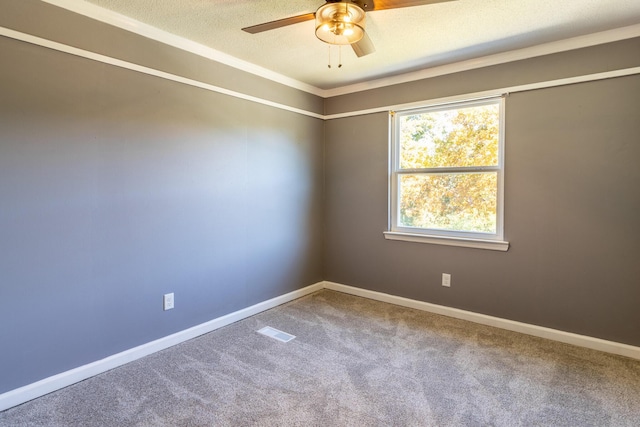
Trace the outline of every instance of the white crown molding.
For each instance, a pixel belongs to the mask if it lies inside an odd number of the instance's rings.
[[[232,67],[275,82],[322,97],[324,94],[324,90],[237,58],[201,44],[170,33],[115,12],[83,1],[73,0],[40,0],[42,1],[101,22],[111,25],[185,51]]]
[[[629,26],[548,43],[525,48],[435,67],[425,69],[413,72],[340,87],[323,91],[323,96],[327,98],[395,85],[465,71],[527,59],[567,51],[618,41],[640,36],[640,24]]]
[[[464,101],[507,95],[511,93],[516,93],[549,88],[603,80],[640,74],[640,67],[634,67],[632,68],[620,69],[598,73],[576,76],[554,80],[549,80],[507,87],[498,88],[485,91],[428,99],[423,99],[413,102],[400,104],[386,105],[360,110],[353,110],[324,116],[324,120],[330,120],[379,113],[393,111],[399,111],[416,108],[424,107],[427,105],[436,105]]]
[[[369,90],[404,83],[495,65],[617,41],[640,36],[640,24],[634,25],[548,43],[526,48],[425,69],[418,71],[330,89],[321,89],[232,56],[117,13],[83,1],[73,0],[40,0],[53,5],[143,36],[203,57],[255,75],[320,97],[326,98]]]
[[[71,46],[23,33],[0,26],[0,36],[6,37],[54,50],[103,63],[175,82],[195,87],[212,92],[218,93],[276,108],[319,119],[325,119],[324,115],[257,97],[243,93],[227,89],[197,80],[191,79],[118,59],[88,51]]]
[[[227,89],[207,83],[191,79],[88,51],[71,46],[23,33],[0,26],[0,36],[6,37],[54,50],[141,73],[157,77],[209,91],[231,96],[248,101],[323,120],[329,120],[383,112],[391,110],[399,111],[423,106],[427,103],[436,104],[503,95],[507,93],[512,93],[613,78],[631,75],[640,74],[640,67],[631,68],[578,76],[550,81],[544,81],[474,93],[470,93],[434,99],[425,99],[415,102],[391,105],[384,105],[373,108],[326,115],[313,112]]]

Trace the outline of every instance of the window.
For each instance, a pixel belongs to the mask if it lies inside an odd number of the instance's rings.
[[[503,180],[504,128],[503,123],[504,100],[497,98],[442,105],[400,112],[391,115],[390,221],[389,231],[385,233],[385,238],[501,250],[508,250],[508,243],[503,241]]]

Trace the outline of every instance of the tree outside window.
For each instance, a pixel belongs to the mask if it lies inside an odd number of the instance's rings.
[[[489,239],[502,239],[501,191],[502,187],[502,100],[492,99],[407,111],[395,114],[393,121],[392,190],[391,229],[397,231],[446,236]]]

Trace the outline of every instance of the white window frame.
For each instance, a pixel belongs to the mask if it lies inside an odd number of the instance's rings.
[[[396,112],[390,112],[389,181],[389,218],[388,230],[383,233],[387,240],[398,240],[414,242],[466,247],[504,251],[508,251],[509,243],[504,240],[504,194],[505,104],[504,97],[493,97],[491,98],[469,100],[433,105]],[[399,156],[400,150],[400,133],[398,117],[429,112],[443,111],[475,106],[499,104],[499,135],[498,166],[430,168],[418,169],[401,169]],[[497,172],[497,192],[496,233],[469,232],[398,226],[399,213],[398,186],[399,177],[404,174],[415,173],[433,174],[486,172],[493,171]]]

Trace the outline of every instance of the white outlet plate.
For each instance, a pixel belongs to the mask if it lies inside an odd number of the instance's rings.
[[[169,310],[174,308],[174,293],[168,293],[170,294],[165,294],[163,298],[163,307],[165,311]]]
[[[446,287],[450,287],[451,285],[451,274],[445,273],[443,273],[442,276],[442,286]]]

